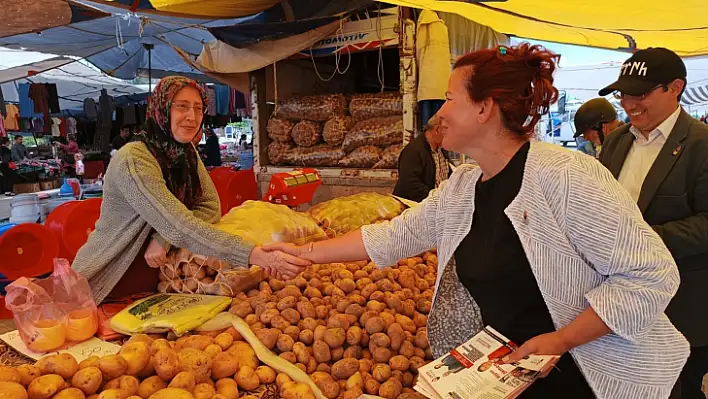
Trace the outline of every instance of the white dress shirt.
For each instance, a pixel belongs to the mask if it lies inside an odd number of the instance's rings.
[[[672,131],[681,112],[680,105],[675,111],[646,137],[642,134],[640,130],[634,126],[630,127],[630,131],[635,137],[633,144],[627,156],[624,164],[618,178],[619,182],[630,194],[635,201],[638,201],[644,181],[650,169],[654,163],[659,153]]]

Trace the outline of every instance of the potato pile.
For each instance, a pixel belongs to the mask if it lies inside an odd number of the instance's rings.
[[[436,280],[437,256],[435,252],[429,252],[420,257],[402,260],[397,266],[380,269],[374,264],[365,262],[342,264],[313,265],[295,279],[286,281],[271,278],[261,283],[259,289],[236,295],[229,311],[245,320],[264,345],[309,374],[327,398],[356,399],[363,393],[381,396],[388,399],[416,395],[412,388],[416,382],[417,370],[432,359],[426,331],[427,316],[431,309],[434,284]]]
[[[354,95],[349,103],[347,98],[341,94],[297,97],[282,101],[278,106],[269,120],[266,129],[271,141],[267,148],[268,158],[271,164],[282,165],[320,167],[324,166],[335,167],[371,168],[376,164],[380,168],[395,168],[397,157],[393,162],[390,158],[399,154],[391,152],[385,162],[381,162],[383,158],[382,151],[389,146],[403,143],[402,98],[398,91],[372,94]]]
[[[79,363],[69,354],[48,355],[33,365],[23,365],[16,368],[0,367],[0,398],[6,399],[238,399],[240,391],[254,391],[263,385],[277,383],[282,399],[316,399],[308,384],[294,383],[287,374],[279,373],[265,365],[261,365],[254,351],[235,329],[231,328],[223,332],[206,335],[192,335],[171,342],[164,339],[155,339],[146,335],[136,335],[125,344],[117,355],[89,358]],[[242,395],[242,399],[256,399],[256,396]]]

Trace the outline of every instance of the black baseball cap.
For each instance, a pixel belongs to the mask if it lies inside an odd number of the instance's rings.
[[[613,121],[617,119],[617,112],[611,103],[606,98],[595,98],[584,103],[576,112],[574,118],[575,133],[573,138],[576,138],[585,133],[587,130],[596,126],[600,123],[605,123]]]
[[[682,59],[675,53],[669,49],[656,47],[658,48],[649,48],[638,51],[622,64],[620,71],[620,75],[617,81],[599,91],[601,97],[616,91],[633,96],[640,96],[661,85],[667,84],[676,79],[686,80],[687,73],[685,65]]]

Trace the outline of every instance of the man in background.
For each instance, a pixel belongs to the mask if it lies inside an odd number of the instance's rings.
[[[431,190],[439,186],[443,181],[448,179],[451,173],[448,154],[441,148],[443,136],[440,131],[439,122],[437,116],[433,116],[426,124],[424,134],[417,137],[404,147],[399,157],[398,166],[399,178],[394,190],[393,194],[399,197],[418,202],[426,198]]]
[[[671,321],[690,343],[691,353],[672,394],[672,398],[691,399],[706,399],[702,389],[702,380],[708,369],[708,300],[705,293],[708,282],[708,126],[693,118],[680,107],[679,102],[686,85],[687,70],[681,58],[672,51],[662,48],[650,48],[637,52],[622,65],[619,80],[598,92],[603,96],[614,92],[630,119],[630,124],[621,127],[607,138],[600,154],[600,160],[627,190],[637,203],[646,220],[660,236],[672,254],[678,267],[681,279],[678,291],[665,311]],[[638,257],[642,254],[628,255]]]
[[[14,143],[11,149],[11,157],[14,162],[19,162],[25,159],[30,158],[29,154],[26,148],[23,143],[23,136],[17,135],[14,139]]]
[[[616,111],[611,103],[604,98],[595,98],[584,103],[577,111],[574,117],[575,134],[574,138],[578,139],[581,135],[585,141],[578,148],[580,151],[592,156],[598,157],[602,145],[609,134],[621,125]]]
[[[212,129],[205,129],[206,136],[207,136],[205,148],[205,158],[204,162],[205,166],[210,167],[217,167],[222,165],[221,154],[221,150],[218,136],[214,132]]]
[[[121,149],[124,145],[130,141],[131,136],[130,127],[126,126],[121,127],[119,135],[114,138],[112,142],[112,150],[117,151]]]

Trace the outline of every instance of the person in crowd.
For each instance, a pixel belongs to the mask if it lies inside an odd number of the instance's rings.
[[[173,76],[162,79],[152,93],[148,112],[146,129],[118,151],[109,165],[105,176],[100,217],[86,244],[78,251],[72,267],[88,279],[97,303],[138,293],[155,291],[159,280],[159,267],[165,264],[168,249],[173,246],[207,256],[212,256],[235,265],[268,265],[270,273],[290,279],[311,263],[281,252],[266,252],[239,237],[216,229],[212,224],[219,221],[221,214],[218,196],[213,183],[203,164],[199,159],[192,141],[200,132],[206,101],[204,90],[195,81],[182,77]]]
[[[248,141],[247,136],[246,134],[242,134],[240,137],[239,142],[239,150],[242,151],[248,151],[249,149],[249,145]]]
[[[0,192],[4,193],[5,196],[15,196],[14,190],[13,188],[14,184],[15,172],[12,167],[12,153],[9,147],[10,145],[10,139],[7,137],[0,137]]]
[[[691,354],[676,387],[676,395],[683,399],[706,398],[701,389],[703,377],[708,371],[708,302],[704,295],[708,280],[708,127],[693,118],[681,108],[679,102],[686,85],[687,71],[682,59],[672,51],[662,48],[652,48],[638,51],[623,64],[618,80],[600,91],[600,95],[615,93],[631,122],[609,135],[599,159],[611,172],[639,206],[644,218],[662,239],[673,255],[681,276],[681,283],[677,294],[667,308],[668,317],[691,343]]]
[[[75,156],[79,151],[79,147],[76,138],[74,134],[70,134],[67,136],[68,144],[64,144],[60,142],[56,142],[57,147],[63,152],[64,152],[64,156],[62,157],[66,172],[70,177],[76,177],[76,161]]]
[[[406,145],[400,154],[398,164],[399,178],[394,189],[394,195],[413,201],[419,202],[426,198],[431,190],[437,187],[450,176],[451,172],[448,155],[441,145],[443,137],[438,117],[434,116],[425,124],[425,132]]]
[[[23,142],[23,136],[17,134],[14,138],[14,143],[11,149],[11,157],[14,162],[19,162],[26,159],[30,158],[30,155],[27,150]]]
[[[607,136],[621,124],[616,111],[612,104],[604,98],[595,98],[584,103],[577,111],[574,117],[575,135],[576,139],[582,136],[584,140],[583,145],[578,147],[580,151],[589,155],[597,157],[604,141]]]
[[[600,163],[582,154],[548,143],[531,140],[538,122],[559,94],[552,82],[558,56],[540,47],[522,43],[517,46],[486,49],[465,55],[456,62],[449,83],[446,101],[438,113],[443,130],[443,148],[474,158],[480,166],[462,165],[421,203],[391,221],[366,226],[341,237],[302,246],[275,244],[265,250],[282,250],[315,263],[346,262],[369,258],[378,266],[396,265],[397,260],[437,248],[439,265],[427,331],[433,355],[438,358],[472,337],[488,324],[521,346],[501,360],[511,364],[530,354],[561,355],[557,370],[536,382],[518,398],[598,398],[602,399],[633,398],[657,399],[667,398],[688,356],[689,345],[663,312],[679,286],[679,273],[670,252],[642,216],[632,198]],[[590,206],[594,217],[586,217]]]
[[[120,130],[119,135],[114,138],[112,142],[112,150],[118,151],[126,144],[130,141],[131,135],[130,126],[123,126]]]
[[[222,165],[221,154],[221,150],[218,136],[211,129],[207,129],[206,132],[207,140],[206,138],[205,155],[205,166],[210,167],[217,167]]]

